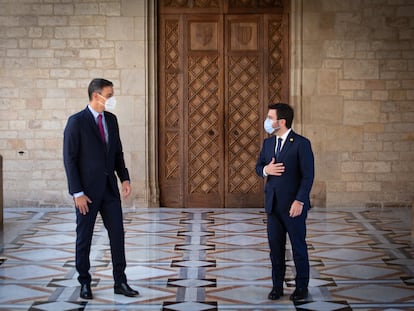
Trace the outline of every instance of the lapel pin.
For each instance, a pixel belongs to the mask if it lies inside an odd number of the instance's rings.
[[[290,138],[290,142],[293,142],[295,140],[292,138]]]

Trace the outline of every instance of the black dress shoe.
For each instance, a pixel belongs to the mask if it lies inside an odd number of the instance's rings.
[[[114,290],[115,294],[121,294],[128,297],[133,297],[139,295],[139,292],[135,290],[134,290],[126,283],[122,283],[118,285],[116,285],[114,286]]]
[[[272,288],[272,289],[268,296],[268,299],[272,300],[276,300],[280,299],[281,296],[283,296],[283,288]]]
[[[81,284],[80,295],[81,298],[86,299],[93,299],[93,297],[91,289],[90,284]]]
[[[290,297],[290,300],[294,301],[306,299],[308,296],[308,289],[306,288],[297,288],[292,294]]]

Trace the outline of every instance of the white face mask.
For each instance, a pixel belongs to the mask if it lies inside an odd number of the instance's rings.
[[[97,94],[101,97],[105,99],[105,103],[104,104],[100,103],[101,105],[105,106],[105,110],[106,109],[114,110],[116,106],[117,102],[116,103],[116,98],[113,96],[107,99],[101,95],[99,94]]]
[[[105,108],[107,109],[114,110],[116,106],[117,102],[115,97],[111,97],[105,101]]]
[[[265,130],[268,134],[272,134],[275,130],[273,127],[273,122],[270,118],[266,118],[264,122],[264,128]]]

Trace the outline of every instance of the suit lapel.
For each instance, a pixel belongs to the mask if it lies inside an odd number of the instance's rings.
[[[107,134],[108,139],[107,142],[107,150],[109,150],[111,139],[112,138],[111,133],[113,133],[113,124],[112,119],[110,115],[104,111],[105,120],[106,124]]]
[[[280,159],[282,160],[285,155],[288,151],[294,141],[294,138],[295,134],[292,130],[287,137],[285,143],[284,141],[283,147],[280,154]]]
[[[100,140],[100,135],[99,130],[93,115],[89,109],[87,107],[84,111],[85,113],[85,117],[87,121],[88,126],[90,126],[92,130]]]
[[[90,108],[86,108],[85,111],[85,117],[87,120],[88,126],[90,126],[92,130],[95,134],[93,135],[96,135],[97,139],[102,142],[102,140],[100,134],[99,129],[97,125],[96,121],[92,113],[89,109]],[[108,129],[108,141],[109,139],[109,135],[110,131]],[[105,120],[107,123],[106,117],[106,113],[105,116]],[[108,125],[107,126],[108,128]]]

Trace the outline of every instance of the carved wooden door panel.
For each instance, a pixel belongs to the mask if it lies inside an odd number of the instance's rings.
[[[264,137],[263,124],[269,102],[287,100],[287,74],[282,65],[286,60],[285,47],[282,43],[283,33],[283,20],[281,14],[186,14],[185,9],[183,14],[160,14],[159,31],[159,168],[160,206],[181,207],[257,207],[263,205],[263,181],[255,175],[255,163]]]
[[[184,189],[187,206],[202,207],[223,207],[224,191],[224,139],[223,86],[223,50],[222,29],[223,25],[221,16],[190,17],[185,17],[184,22],[188,34],[184,37],[188,39],[184,44],[184,66],[185,70],[184,79],[184,94],[186,111],[184,115],[184,161],[187,165],[184,170],[186,179]]]

